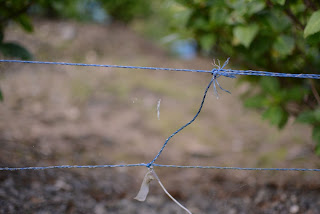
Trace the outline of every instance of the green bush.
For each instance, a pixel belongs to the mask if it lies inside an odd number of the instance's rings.
[[[146,18],[151,15],[151,4],[149,0],[115,0],[117,1],[111,0],[100,0],[101,4],[112,18],[127,23],[131,22],[133,19],[140,18]]]
[[[75,19],[79,21],[95,21],[94,17],[103,10],[115,20],[120,21],[124,23],[129,23],[133,20],[137,18],[144,18],[148,17],[151,13],[151,6],[149,0],[116,0],[118,1],[110,0],[84,0],[80,1],[76,0],[37,0],[32,9],[33,13],[47,17],[56,18],[70,18]]]
[[[198,41],[199,49],[213,55],[222,54],[229,56],[245,68],[275,72],[296,73],[320,73],[320,2],[312,0],[301,1],[295,0],[210,0],[175,0],[184,6],[190,13],[185,29],[192,32],[194,38]],[[240,80],[248,82],[253,86],[243,95],[245,106],[259,109],[263,112],[262,117],[269,120],[273,124],[280,128],[284,127],[290,115],[297,117],[297,121],[307,123],[313,127],[313,139],[316,143],[316,153],[320,155],[320,99],[319,92],[320,84],[318,80],[266,77],[244,77]]]

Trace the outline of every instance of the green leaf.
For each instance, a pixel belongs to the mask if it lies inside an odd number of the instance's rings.
[[[318,46],[318,45],[320,42],[320,32],[318,32],[316,33],[311,35],[306,38],[307,43],[311,46]]]
[[[224,24],[225,24],[229,14],[226,8],[220,7],[214,6],[216,7],[212,7],[210,11],[210,24],[214,26],[220,26]]]
[[[285,3],[285,0],[271,0],[271,2],[275,4],[282,5],[282,7]]]
[[[308,38],[307,37],[318,32],[320,32],[320,10],[314,12],[311,16],[304,30],[304,38]]]
[[[259,29],[258,25],[254,24],[246,26],[238,26],[233,29],[234,42],[235,44],[239,43],[243,45],[247,48],[248,48],[256,36],[259,30]]]
[[[270,38],[262,36],[258,36],[255,38],[254,45],[255,46],[250,47],[250,50],[253,54],[254,59],[252,60],[262,61],[264,60],[263,56],[265,55],[268,50],[269,52],[269,50],[272,45],[272,40]]]
[[[246,4],[248,4],[247,7],[248,5],[247,10],[247,14],[250,15],[257,13],[264,9],[266,5],[265,6],[265,2],[255,1],[251,1]]]
[[[317,121],[313,111],[305,111],[301,113],[300,113],[296,119],[297,122],[312,124],[316,123]]]
[[[23,14],[19,16],[20,17],[15,18],[15,21],[21,25],[24,30],[28,32],[32,32],[33,31],[33,27],[31,21],[27,15]]]
[[[19,58],[24,60],[28,60],[32,59],[32,54],[26,49],[20,45],[15,43],[2,43],[4,44],[0,44],[0,51],[4,56],[11,57]]]
[[[292,23],[290,19],[285,15],[284,15],[283,11],[279,10],[275,10],[271,11],[268,11],[265,18],[260,22],[266,22],[267,25],[264,25],[264,27],[267,27],[265,33],[271,34],[272,36],[276,36],[277,34],[275,33],[282,33],[290,29],[292,29]]]
[[[260,85],[263,90],[264,91],[270,94],[274,95],[278,93],[280,89],[280,83],[278,79],[279,78],[273,77],[262,77],[260,80]]]
[[[300,86],[296,86],[294,87],[284,91],[285,92],[285,96],[284,97],[285,101],[294,101],[298,102],[302,100],[307,93],[307,89],[303,88]]]
[[[193,20],[192,24],[192,28],[194,28],[200,30],[208,30],[209,26],[206,19],[200,16],[201,17],[197,17]]]
[[[264,112],[262,116],[264,120],[265,119],[268,119],[272,125],[276,125],[279,129],[283,128],[287,121],[289,116],[287,112],[283,110],[280,106],[272,106]]]
[[[279,54],[280,57],[284,57],[292,53],[294,49],[295,45],[295,42],[293,38],[289,36],[283,35],[282,35],[278,37],[273,45],[273,48],[275,52],[275,56],[276,58]]]
[[[230,13],[229,11],[228,17],[226,21],[226,26],[230,27],[233,26],[241,24],[246,24],[246,21],[243,13],[241,13],[241,10],[234,10]]]
[[[210,51],[211,50],[213,45],[214,45],[216,41],[216,37],[214,35],[210,34],[207,34],[200,37],[200,45],[202,49],[206,51]]]
[[[255,96],[247,98],[244,102],[245,107],[252,108],[259,108],[264,107],[267,101],[266,100],[265,96],[259,95],[255,95]]]
[[[1,30],[0,28],[0,43],[4,42],[3,41],[4,36],[2,31]]]

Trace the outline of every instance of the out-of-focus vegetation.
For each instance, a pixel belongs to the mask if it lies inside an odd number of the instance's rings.
[[[32,32],[33,28],[29,16],[33,15],[56,18],[71,18],[83,21],[93,21],[101,23],[107,23],[113,20],[117,20],[129,25],[156,40],[168,44],[180,40],[191,41],[196,44],[198,53],[211,57],[220,56],[230,56],[233,61],[244,68],[291,73],[320,73],[320,2],[313,0],[300,1],[296,0],[171,0],[158,1],[138,0],[134,1],[128,0],[85,0],[81,1],[71,0],[2,0],[0,10],[0,51],[4,56],[31,59],[31,54],[19,44],[7,42],[5,36],[5,29],[9,22],[15,22],[28,32]],[[274,125],[280,128],[285,126],[290,116],[296,117],[298,122],[307,123],[313,127],[313,140],[317,142],[316,153],[320,155],[320,97],[319,93],[320,85],[318,80],[284,78],[252,77],[241,77],[241,81],[249,82],[252,87],[243,95],[245,106],[262,110],[262,117],[267,119]]]
[[[274,0],[258,0],[254,1],[246,0],[217,0],[207,1],[195,0],[191,1],[176,0],[190,12],[185,28],[191,31],[193,36],[199,44],[199,49],[214,55],[223,54],[232,58],[247,68],[267,70],[273,72],[300,73],[320,73],[320,2],[311,0],[302,1]],[[313,139],[317,142],[316,151],[320,156],[320,121],[319,112],[320,98],[319,94],[320,82],[315,80],[283,78],[255,77],[247,77],[241,79],[250,82],[252,87],[244,94],[246,106],[261,109],[263,118],[267,119],[274,125],[280,128],[284,127],[291,115],[297,117],[297,121],[307,123],[313,126]]]
[[[18,0],[14,1],[8,1],[2,0],[0,3],[0,51],[4,56],[11,57],[17,57],[23,59],[31,59],[31,54],[22,46],[17,43],[11,42],[6,42],[4,39],[4,33],[5,29],[9,22],[13,21],[19,24],[25,31],[29,32],[33,32],[33,27],[29,17],[27,16],[27,12],[33,2],[31,1]]]
[[[47,16],[54,18],[70,18],[75,19],[81,21],[93,21],[102,23],[107,22],[109,18],[120,21],[124,23],[129,23],[133,20],[137,18],[145,18],[151,15],[151,7],[150,3],[146,0],[137,0],[133,1],[129,0],[121,0],[117,1],[109,0],[84,0],[80,1],[76,0],[55,0],[51,1],[43,0],[36,0],[34,5],[31,9],[31,12],[38,15]]]
[[[151,4],[146,0],[138,0],[134,1],[128,0],[112,1],[114,0],[84,0],[80,1],[74,0],[54,0],[50,1],[44,0],[0,0],[0,53],[5,56],[23,59],[31,59],[32,55],[27,49],[15,42],[5,42],[5,30],[8,25],[13,22],[17,23],[27,32],[33,32],[33,26],[30,16],[40,16],[48,18],[64,18],[75,19],[79,21],[91,21],[101,23],[107,23],[111,21],[111,19],[117,20],[127,24],[137,18],[145,18],[151,15]]]

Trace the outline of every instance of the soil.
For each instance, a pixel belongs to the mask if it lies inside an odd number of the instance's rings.
[[[168,136],[193,118],[199,106],[205,89],[211,78],[209,74],[181,72],[149,71],[84,67],[17,64],[1,63],[0,85],[5,99],[0,105],[0,167],[21,167],[32,166],[146,163],[152,160]],[[320,168],[319,158],[314,154],[314,144],[310,139],[311,128],[294,123],[292,118],[284,130],[278,131],[260,118],[259,112],[243,108],[240,96],[249,87],[245,84],[239,85],[233,80],[220,77],[219,84],[231,91],[231,95],[219,90],[219,100],[210,89],[203,111],[194,123],[172,139],[156,163],[163,164],[231,166],[244,167],[269,167]],[[39,171],[0,171],[0,213],[35,213],[39,214],[60,213],[93,213],[97,214],[114,213],[186,213],[170,200],[155,181],[151,183],[150,192],[145,202],[139,202],[133,199],[138,192],[147,169],[143,167],[127,168],[73,169],[54,169]],[[193,213],[225,213],[229,214],[246,213],[320,213],[320,174],[315,172],[236,171],[232,170],[169,169],[154,167],[166,189]],[[200,69],[212,69],[211,60],[200,57],[186,61],[173,56],[158,45],[119,23],[104,26],[66,21],[35,20],[35,33],[25,34],[15,25],[10,26],[4,38],[8,41],[18,41],[32,51],[36,60],[165,67]],[[159,119],[157,113],[157,103],[161,99]],[[240,69],[240,65],[232,64],[232,58],[229,67]]]

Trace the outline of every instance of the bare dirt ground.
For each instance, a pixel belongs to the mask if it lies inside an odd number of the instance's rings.
[[[63,66],[15,64],[0,64],[0,85],[6,99],[0,105],[0,167],[7,167],[139,163],[151,161],[169,135],[191,119],[197,111],[205,88],[210,80],[210,75],[181,72],[149,71]],[[258,113],[243,108],[239,96],[246,86],[236,87],[235,80],[219,78],[219,82],[225,88],[232,91],[231,95],[220,91],[220,100],[216,99],[211,88],[202,113],[196,122],[173,138],[156,163],[163,164],[230,166],[246,167],[295,167],[320,168],[319,158],[314,155],[309,128],[291,122],[281,133],[261,120]],[[93,213],[97,214],[112,213],[186,213],[169,199],[155,182],[151,185],[150,193],[146,201],[142,203],[134,200],[147,169],[143,167],[132,168],[59,170],[0,172],[0,213]],[[155,168],[164,185],[174,197],[196,214],[207,213],[304,213],[313,214],[320,213],[320,174],[311,172],[262,172]],[[36,60],[61,61],[73,62],[203,69],[211,69],[211,60],[199,58],[188,61],[183,61],[175,58],[149,41],[125,27],[118,24],[102,26],[60,21],[36,21],[34,34],[26,34],[12,25],[6,35],[6,40],[21,42],[33,52]],[[161,98],[160,121],[157,117],[157,101]],[[229,67],[240,68],[231,61]]]

